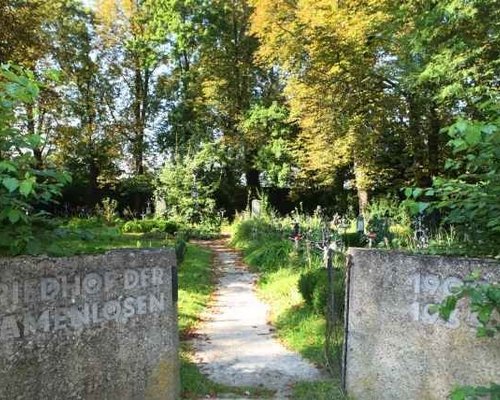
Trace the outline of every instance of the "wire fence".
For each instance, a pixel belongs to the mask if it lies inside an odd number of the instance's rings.
[[[327,294],[325,315],[326,319],[325,342],[324,346],[326,363],[329,371],[339,382],[343,382],[343,360],[345,300],[346,274],[346,245],[343,239],[347,225],[347,219],[335,216],[331,220],[324,217],[322,219],[320,230],[315,232],[310,231],[302,232],[297,222],[293,228],[291,237],[294,241],[297,251],[302,245],[309,251],[322,255],[323,265],[327,272]]]

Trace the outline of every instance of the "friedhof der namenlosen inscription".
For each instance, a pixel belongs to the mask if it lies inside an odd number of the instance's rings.
[[[358,400],[369,399],[446,399],[455,385],[489,386],[492,382],[500,383],[500,347],[496,338],[476,338],[477,317],[470,309],[466,300],[461,300],[447,322],[432,312],[432,305],[437,304],[453,292],[453,288],[462,284],[464,279],[474,272],[479,272],[483,281],[498,282],[500,278],[500,265],[494,261],[460,258],[409,255],[397,252],[362,249],[350,249],[351,259],[348,278],[348,310],[346,314],[345,372],[345,383],[348,393]]]
[[[174,251],[169,250],[119,250],[100,255],[64,258],[22,257],[0,259],[0,399],[171,399],[177,398],[179,387],[177,350],[178,344],[176,298],[176,267]]]

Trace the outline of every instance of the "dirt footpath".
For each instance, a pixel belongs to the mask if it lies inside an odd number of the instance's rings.
[[[267,322],[268,306],[257,298],[255,291],[256,274],[250,273],[242,263],[239,254],[226,247],[223,240],[199,243],[215,251],[215,265],[219,273],[218,285],[212,306],[204,317],[206,321],[199,329],[199,336],[194,340],[195,356],[201,370],[213,381],[232,386],[259,386],[276,390],[276,399],[288,399],[291,385],[298,381],[309,381],[323,378],[324,374],[297,354],[286,349],[273,335],[274,330]]]

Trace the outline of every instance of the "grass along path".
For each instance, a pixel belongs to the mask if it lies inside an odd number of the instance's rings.
[[[202,334],[193,341],[202,371],[215,381],[232,386],[244,385],[261,388],[262,392],[259,398],[264,398],[265,389],[276,391],[275,399],[295,398],[291,395],[291,387],[302,380],[315,381],[322,377],[323,373],[306,361],[295,352],[288,350],[275,339],[274,329],[267,322],[267,305],[256,297],[255,290],[256,274],[252,274],[241,262],[239,254],[227,248],[223,241],[216,241],[209,244],[216,254],[216,263],[220,273],[215,300],[208,319],[201,327]]]
[[[179,325],[181,340],[181,395],[183,399],[216,398],[266,398],[270,396],[270,391],[248,387],[231,387],[213,382],[201,373],[193,358],[192,338],[197,335],[196,331],[201,321],[201,315],[210,303],[215,286],[216,278],[212,264],[212,252],[208,250],[189,243],[184,260],[179,269]]]
[[[250,266],[251,270],[259,273],[260,278],[257,285],[257,295],[269,305],[269,321],[275,326],[278,339],[288,348],[298,352],[304,357],[315,364],[326,369],[325,341],[326,325],[325,317],[317,312],[310,306],[305,303],[298,289],[298,282],[302,272],[307,271],[308,265],[294,254],[292,243],[274,231],[266,220],[252,219],[238,221],[231,227],[232,239],[231,244],[243,252],[245,262]],[[292,396],[293,400],[342,400],[346,398],[341,389],[339,380],[331,376],[319,382],[300,382],[294,386]]]
[[[276,271],[263,273],[258,284],[258,294],[270,307],[269,321],[276,327],[277,337],[289,348],[298,352],[307,359],[319,366],[326,368],[325,361],[325,319],[317,314],[309,307],[305,305],[297,287],[300,271],[288,268],[281,268]],[[340,388],[340,383],[332,377],[315,382],[300,382],[294,386],[292,398],[296,400],[344,400],[345,396]]]

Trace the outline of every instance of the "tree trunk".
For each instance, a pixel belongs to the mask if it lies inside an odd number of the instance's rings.
[[[432,184],[432,178],[438,175],[439,171],[440,147],[440,133],[441,125],[437,111],[436,107],[437,106],[433,105],[430,110],[430,128],[428,131],[428,135],[427,139],[428,143],[428,158],[429,166],[430,184]]]
[[[36,135],[36,130],[34,114],[34,109],[32,104],[26,104],[27,122],[28,135]],[[37,169],[43,169],[43,156],[41,148],[33,148],[32,150],[35,161],[34,167]]]
[[[134,169],[136,174],[140,175],[144,173],[143,165],[144,131],[144,109],[143,111],[144,106],[143,101],[144,97],[143,88],[143,77],[139,62],[136,62],[135,70],[134,89],[134,136],[132,145],[132,149],[134,162]]]
[[[98,203],[99,199],[99,189],[98,185],[99,169],[98,165],[93,161],[89,164],[89,177],[88,196],[87,204],[93,207]]]
[[[364,215],[367,206],[369,201],[369,192],[367,186],[367,182],[363,168],[360,164],[355,162],[354,165],[354,171],[356,186],[358,197],[358,204],[359,210],[358,215]]]
[[[426,149],[421,132],[421,115],[422,111],[415,96],[411,95],[407,97],[408,105],[408,116],[409,120],[408,125],[408,130],[410,135],[411,151],[413,158],[413,172],[415,181],[418,186],[422,186],[425,179],[425,153]]]
[[[365,213],[366,207],[368,206],[369,198],[368,192],[367,190],[363,188],[357,187],[358,200],[359,214],[360,215],[364,215]]]
[[[250,168],[245,171],[246,185],[251,194],[251,196],[255,196],[257,195],[257,191],[260,187],[260,171],[254,168]]]

